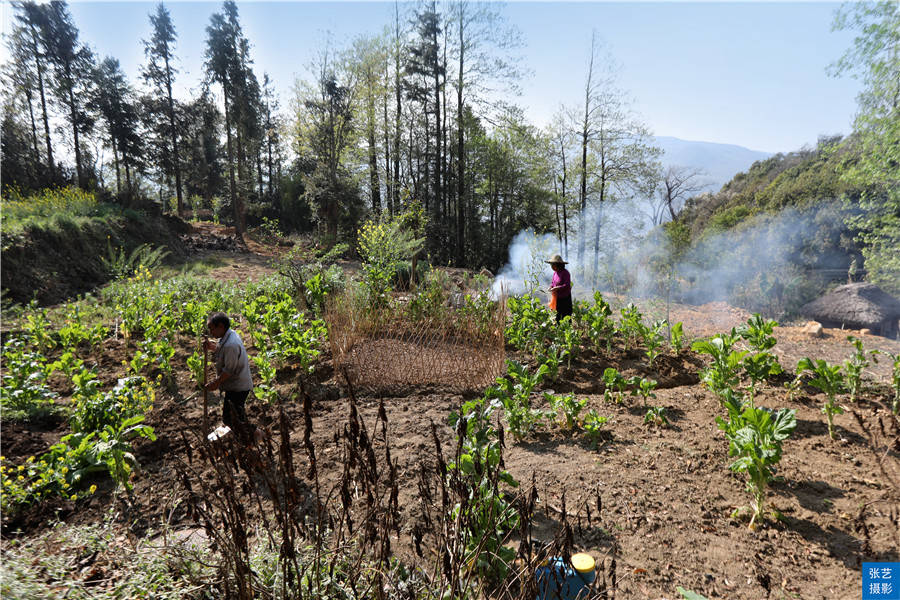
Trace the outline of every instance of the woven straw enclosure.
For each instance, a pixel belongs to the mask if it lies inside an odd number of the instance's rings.
[[[335,369],[346,373],[352,386],[375,393],[397,394],[413,388],[434,387],[462,392],[481,389],[491,384],[503,372],[505,363],[505,302],[501,301],[490,314],[476,315],[447,307],[440,315],[412,320],[403,310],[393,309],[376,310],[369,307],[354,307],[352,302],[343,302],[339,299],[327,307],[325,316]]]

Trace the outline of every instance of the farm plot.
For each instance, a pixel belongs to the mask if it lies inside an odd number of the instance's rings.
[[[200,536],[206,564],[226,565],[216,569],[168,565],[174,597],[197,597],[229,587],[275,598],[292,568],[311,577],[320,561],[338,565],[336,579],[316,583],[322,596],[371,597],[377,588],[392,596],[411,589],[417,597],[435,597],[450,589],[455,596],[525,596],[542,543],[594,555],[600,570],[595,591],[620,598],[676,598],[678,585],[711,598],[841,598],[858,596],[862,560],[898,560],[898,429],[890,379],[863,378],[855,403],[848,400],[845,365],[835,402],[848,410],[834,416],[834,440],[821,409],[829,396],[816,385],[817,374],[795,375],[795,363],[773,361],[778,334],[762,319],[690,349],[689,333],[645,320],[636,307],[622,307],[617,317],[600,296],[577,307],[574,321],[556,327],[548,311],[529,299],[510,299],[506,376],[484,389],[418,391],[406,381],[402,396],[353,395],[334,368],[322,324],[297,310],[283,281],[225,290],[193,281],[159,282],[138,278],[105,296],[105,334],[63,343],[59,315],[26,312],[18,330],[4,333],[5,374],[12,359],[24,365],[37,411],[3,424],[4,479],[18,480],[18,468],[73,433],[73,419],[87,398],[126,402],[112,391],[125,376],[151,388],[152,404],[130,396],[153,436],[123,439],[135,464],[125,477],[103,460],[76,482],[56,469],[53,482],[75,488],[70,495],[53,487],[4,511],[3,522],[5,568],[49,598],[73,590],[112,593],[136,582],[115,552],[145,541]],[[248,412],[267,436],[233,465],[211,459],[202,438],[203,411],[196,385],[198,323],[214,308],[234,314],[254,361],[257,395]],[[38,567],[28,570],[50,535],[61,549],[60,532],[91,526],[113,533],[101,551],[63,585]],[[775,462],[733,443],[737,430],[765,426],[752,420],[786,409],[792,424],[760,447],[779,449]],[[850,361],[854,346],[838,336],[805,344],[801,353],[816,358],[841,347]],[[247,533],[249,571],[221,559],[237,538],[235,526]],[[275,531],[279,540],[293,535],[297,558],[256,552]],[[748,470],[728,467],[746,458],[766,472],[761,490],[748,494]],[[234,497],[245,509],[240,518],[217,499]],[[84,560],[84,545],[70,544],[72,565]],[[312,523],[327,523],[327,544]],[[231,497],[216,483],[232,477]],[[84,432],[98,429],[83,419],[74,426]],[[310,548],[326,548],[325,559],[308,554]],[[3,484],[4,502],[13,502],[12,489]],[[460,504],[460,489],[476,502]],[[278,516],[289,504],[293,515]],[[891,362],[881,353],[879,368]],[[65,526],[47,529],[58,518]],[[23,338],[22,348],[6,345]],[[221,410],[213,398],[211,415]],[[388,363],[393,349],[382,349]]]

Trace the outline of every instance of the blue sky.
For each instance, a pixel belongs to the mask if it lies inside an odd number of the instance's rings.
[[[524,45],[519,50],[523,66],[532,73],[520,82],[523,93],[516,101],[536,125],[544,125],[561,104],[576,105],[582,93],[592,30],[596,30],[620,66],[619,82],[633,100],[633,105],[655,134],[691,140],[729,143],[770,152],[795,150],[805,144],[814,144],[819,134],[850,133],[860,83],[852,79],[828,77],[825,68],[853,43],[851,32],[831,32],[831,21],[839,3],[714,2],[509,2],[501,10],[508,23],[519,29]],[[376,35],[393,20],[393,2],[238,2],[240,17],[259,76],[268,71],[286,105],[295,77],[309,78],[309,64],[330,33],[335,47],[344,47],[357,35]],[[116,56],[134,83],[144,58],[142,40],[150,35],[148,15],[156,4],[144,2],[74,2],[69,6],[82,37],[98,54]],[[220,10],[220,2],[167,2],[178,33],[179,83],[181,97],[200,84],[206,26],[212,13]],[[2,2],[3,30],[8,31],[10,16],[9,4]]]

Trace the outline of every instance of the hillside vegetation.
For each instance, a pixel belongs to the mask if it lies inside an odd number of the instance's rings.
[[[861,190],[841,180],[842,163],[847,159],[847,146],[840,137],[822,138],[815,149],[805,148],[794,152],[777,154],[767,159],[756,162],[745,172],[737,173],[718,193],[699,196],[688,203],[683,214],[684,221],[689,225],[694,239],[735,227],[755,215],[777,213],[787,208],[804,209],[847,198],[851,201],[858,201]]]
[[[884,195],[876,185],[866,185],[845,176],[860,157],[856,138],[833,137],[821,139],[815,148],[806,148],[754,163],[749,170],[738,174],[717,193],[698,196],[690,199],[676,221],[666,226],[670,244],[676,248],[677,270],[684,282],[679,291],[688,301],[712,297],[724,299],[746,308],[780,316],[797,314],[797,309],[829,288],[849,280],[874,279],[887,290],[896,294],[900,287],[889,272],[867,273],[866,247],[859,235],[861,218],[868,214],[861,206],[862,199]]]
[[[52,190],[26,196],[11,193],[3,199],[2,254],[3,259],[2,284],[4,301],[26,303],[35,298],[41,305],[52,304],[88,291],[110,280],[118,263],[125,261],[141,246],[150,251],[151,247],[165,248],[155,252],[160,257],[164,251],[173,258],[183,257],[184,249],[179,236],[189,227],[179,218],[162,215],[152,206],[137,210],[99,201],[94,193],[71,187]]]

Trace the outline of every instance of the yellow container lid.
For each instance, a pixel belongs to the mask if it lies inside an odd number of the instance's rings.
[[[595,567],[595,560],[591,555],[584,553],[579,553],[571,555],[571,562],[574,569],[580,573],[585,573],[594,571]]]

